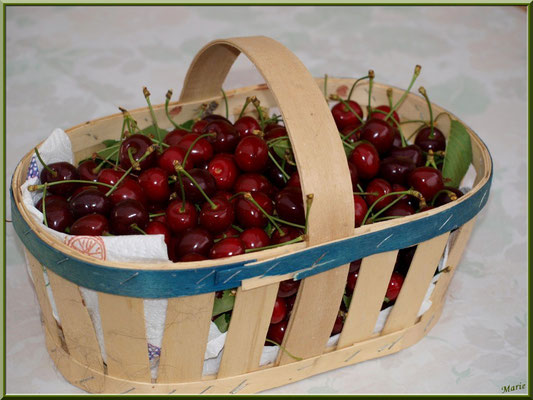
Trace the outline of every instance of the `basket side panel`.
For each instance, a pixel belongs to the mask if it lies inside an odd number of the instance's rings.
[[[415,322],[422,303],[445,247],[450,233],[448,232],[418,245],[408,272],[399,295],[395,303],[383,329],[382,334],[386,334],[412,326]]]
[[[242,288],[238,288],[229,328],[220,367],[217,378],[221,378],[240,374],[252,371],[258,368],[277,293],[279,284],[273,284],[254,289],[243,291]]]
[[[145,323],[143,299],[119,296],[102,293],[98,293],[99,303],[107,360],[108,374],[118,378],[122,378],[133,381],[140,381],[151,382],[151,376],[145,328]]]
[[[338,343],[338,348],[342,348],[371,337],[378,317],[380,312],[391,275],[393,271],[397,256],[398,250],[388,252],[380,253],[364,258],[362,261],[357,281],[346,320]]]
[[[206,294],[168,299],[166,316],[157,381],[159,383],[184,382],[200,380],[201,378],[213,307],[214,292]]]

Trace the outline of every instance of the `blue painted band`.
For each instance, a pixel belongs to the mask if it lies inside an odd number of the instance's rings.
[[[78,285],[98,291],[119,295],[143,298],[165,298],[186,296],[239,287],[243,279],[297,272],[297,279],[302,279],[348,263],[354,260],[378,253],[409,247],[460,227],[476,215],[487,202],[492,178],[492,174],[488,181],[472,196],[441,212],[412,222],[399,224],[383,230],[341,240],[331,243],[309,248],[270,260],[255,263],[255,260],[199,269],[169,270],[125,269],[89,263],[76,258],[71,258],[44,242],[29,226],[22,216],[10,190],[13,227],[28,250],[46,267],[66,279]]]

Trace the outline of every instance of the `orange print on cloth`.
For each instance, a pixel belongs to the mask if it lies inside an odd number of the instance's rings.
[[[75,236],[73,237],[66,237],[64,241],[66,245],[72,248],[81,253],[95,258],[101,260],[106,260],[106,250],[104,242],[102,238],[95,236]]]

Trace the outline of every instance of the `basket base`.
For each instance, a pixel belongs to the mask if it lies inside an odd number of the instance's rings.
[[[123,394],[127,393],[142,394],[220,394],[253,393],[295,382],[320,373],[379,357],[395,353],[418,342],[429,332],[436,323],[441,315],[443,302],[432,306],[420,319],[417,323],[406,329],[370,339],[345,348],[328,352],[318,356],[276,367],[267,366],[250,373],[218,379],[207,378],[201,381],[176,383],[154,383],[131,381],[117,378],[99,372],[89,368],[70,356],[59,343],[55,343],[47,328],[43,325],[47,349],[55,365],[68,382],[88,392],[93,393]]]

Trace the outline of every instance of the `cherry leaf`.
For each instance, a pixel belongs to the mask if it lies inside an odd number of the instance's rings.
[[[235,300],[235,296],[231,292],[231,290],[224,290],[221,298],[215,297],[213,311],[212,315],[215,316],[222,313],[232,310],[234,305]]]
[[[445,185],[458,188],[472,161],[472,148],[470,136],[463,124],[456,120],[452,120],[451,125],[450,132],[446,149],[442,171],[442,174],[445,179]]]
[[[225,333],[228,329],[229,325],[230,313],[224,313],[226,314],[222,314],[213,321],[216,325],[218,329],[221,333]]]

